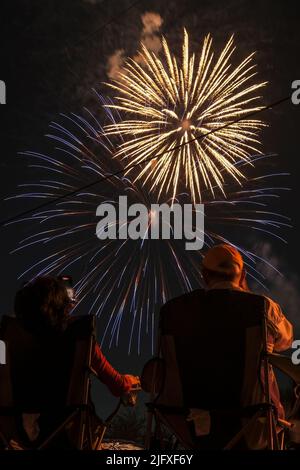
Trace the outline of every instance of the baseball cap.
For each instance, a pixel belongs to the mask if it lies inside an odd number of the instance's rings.
[[[233,275],[241,273],[243,269],[244,264],[242,256],[236,248],[228,244],[219,244],[209,249],[205,255],[202,263],[204,268],[216,272],[224,274]]]

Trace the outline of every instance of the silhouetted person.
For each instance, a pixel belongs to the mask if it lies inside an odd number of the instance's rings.
[[[171,300],[161,308],[160,327],[162,335],[173,338],[175,351],[181,351],[177,358],[183,390],[184,401],[190,409],[195,409],[196,414],[191,413],[189,417],[195,423],[207,418],[209,410],[222,409],[249,401],[249,397],[243,396],[243,391],[251,393],[251,403],[260,403],[265,401],[263,367],[252,390],[239,388],[242,379],[246,381],[247,369],[243,377],[237,377],[236,389],[232,389],[232,384],[226,382],[226,375],[220,384],[215,377],[222,377],[222,372],[206,367],[205,358],[206,354],[214,359],[207,361],[218,369],[218,353],[227,369],[246,363],[256,368],[256,365],[246,361],[253,345],[247,345],[247,337],[246,330],[259,323],[265,314],[267,327],[267,347],[269,352],[286,350],[291,346],[293,339],[293,328],[282,312],[280,306],[271,299],[250,292],[247,285],[243,259],[237,249],[227,244],[222,244],[209,249],[203,258],[202,273],[206,288],[193,291]],[[247,444],[248,448],[263,448],[265,444],[265,424],[257,419],[252,429],[248,428]],[[269,377],[270,389],[270,397],[277,410],[279,418],[284,418],[284,410],[280,400],[279,389],[273,372],[270,367]],[[202,339],[198,349],[202,357],[196,358],[197,345],[192,342],[197,340],[197,331]],[[217,337],[225,350],[223,357]],[[206,418],[201,417],[201,411],[205,411]],[[190,361],[190,369],[185,366]],[[202,371],[198,365],[203,364]],[[229,336],[224,337],[222,331]],[[230,425],[230,419],[225,426]],[[231,361],[230,354],[234,354]]]
[[[209,249],[203,260],[202,269],[203,278],[208,290],[227,289],[250,292],[246,280],[246,273],[242,256],[237,249],[227,244],[222,244]],[[270,298],[265,297],[268,340],[268,353],[284,351],[291,347],[293,340],[293,328],[291,324],[284,315],[279,305]],[[270,369],[270,391],[272,401],[276,407],[279,417],[284,417],[284,410],[280,400],[280,396],[278,386],[272,369]]]
[[[47,276],[40,277],[25,285],[22,289],[17,292],[15,299],[15,315],[25,330],[29,331],[34,337],[38,337],[39,341],[45,339],[45,345],[50,337],[51,345],[55,343],[68,327],[71,320],[70,312],[74,305],[67,292],[65,284],[60,280],[54,277]],[[103,382],[114,396],[122,397],[124,403],[131,404],[131,388],[138,383],[138,378],[131,375],[122,375],[110,364],[102,352],[98,343],[94,343],[91,360],[91,367],[99,380]],[[38,414],[36,417],[30,416],[23,417],[23,424],[29,439],[33,441],[38,437],[39,427],[38,418]]]

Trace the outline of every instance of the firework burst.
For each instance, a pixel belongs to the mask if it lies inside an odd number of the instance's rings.
[[[142,44],[138,59],[127,59],[120,76],[107,85],[116,92],[115,103],[107,106],[116,109],[121,113],[122,120],[105,127],[107,135],[121,135],[124,140],[115,153],[115,157],[124,159],[127,167],[141,163],[146,159],[153,159],[142,165],[134,176],[144,183],[150,182],[150,190],[158,190],[159,195],[166,194],[174,200],[178,191],[184,188],[190,193],[193,202],[201,202],[203,190],[208,189],[215,196],[217,188],[225,195],[224,174],[229,174],[238,184],[245,178],[237,162],[251,162],[250,155],[259,152],[259,142],[257,135],[263,124],[259,119],[243,119],[238,122],[234,122],[248,114],[259,110],[256,92],[267,83],[251,84],[255,74],[252,54],[245,58],[235,69],[230,62],[235,47],[232,36],[216,60],[212,51],[212,38],[208,35],[204,40],[202,50],[198,59],[189,50],[189,38],[185,29],[181,64],[171,52],[166,40],[162,38],[163,50],[162,60]],[[155,160],[157,153],[160,157]]]
[[[40,179],[30,183],[22,183],[16,198],[54,201],[51,207],[38,210],[31,216],[17,222],[22,225],[22,233],[27,232],[14,252],[34,251],[35,258],[19,277],[25,281],[44,274],[54,275],[71,273],[77,282],[75,287],[79,298],[78,309],[98,316],[103,342],[110,345],[127,343],[129,351],[154,350],[157,315],[162,304],[170,298],[201,286],[200,271],[202,252],[185,251],[185,240],[155,240],[144,238],[136,240],[99,240],[96,236],[97,219],[96,210],[100,203],[117,203],[119,195],[127,195],[129,204],[142,203],[149,208],[149,227],[155,220],[155,214],[151,213],[151,204],[172,201],[159,198],[157,193],[150,194],[139,182],[133,183],[128,177],[115,176],[58,202],[57,198],[120,168],[118,161],[112,159],[116,143],[107,138],[96,116],[87,111],[85,116],[64,116],[62,122],[52,123],[48,137],[54,146],[49,153],[29,152],[24,153],[34,171],[42,171]],[[249,276],[263,283],[264,279],[257,270],[256,263],[261,261],[249,247],[250,243],[240,246],[240,237],[243,230],[248,240],[250,231],[280,238],[281,229],[288,225],[288,219],[268,210],[268,199],[276,197],[274,186],[265,184],[273,176],[267,174],[258,178],[250,175],[244,188],[234,186],[226,187],[227,199],[213,200],[204,191],[203,200],[205,207],[205,246],[220,242],[228,242],[238,247],[244,256]],[[266,156],[252,156],[253,173],[257,162],[267,158]],[[179,194],[180,203],[190,202],[190,194]],[[244,163],[240,163],[240,169],[243,170]]]

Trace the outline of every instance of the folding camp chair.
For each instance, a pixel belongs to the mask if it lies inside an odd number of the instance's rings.
[[[6,343],[6,364],[0,366],[0,440],[2,447],[8,449],[16,447],[42,449],[52,447],[70,447],[80,449],[89,449],[93,448],[91,428],[91,418],[93,411],[89,398],[90,388],[91,356],[95,332],[95,318],[91,316],[73,317],[65,332],[60,335],[50,335],[46,337],[40,338],[34,336],[23,328],[15,317],[3,316],[0,327],[0,339]],[[30,440],[26,432],[26,422],[32,422],[35,416],[39,416],[40,433],[36,439]]]
[[[186,449],[241,449],[266,447],[270,449],[280,449],[280,444],[277,434],[278,421],[276,417],[276,411],[270,400],[269,377],[269,358],[267,354],[267,339],[264,298],[253,294],[227,289],[206,291],[198,290],[168,302],[161,310],[158,356],[147,363],[142,374],[142,388],[151,393],[151,401],[148,405],[149,412],[146,436],[146,448],[150,448],[153,442],[161,448],[164,444],[162,429],[163,425],[175,435],[177,444]],[[198,416],[198,420],[186,421],[192,410]],[[261,366],[263,370],[264,386],[261,382]]]
[[[297,365],[293,363],[290,356],[279,354],[274,353],[269,355],[269,362],[272,366],[276,368],[282,372],[291,379],[294,385],[294,400],[290,409],[287,414],[288,425],[286,429],[283,430],[282,435],[282,439],[285,439],[290,445],[292,442],[292,446],[297,446],[297,448],[300,448],[300,364]]]

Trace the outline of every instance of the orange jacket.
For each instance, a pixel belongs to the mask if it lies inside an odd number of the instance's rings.
[[[267,334],[267,344],[268,352],[278,352],[286,350],[291,347],[293,340],[293,327],[284,315],[279,305],[271,299],[265,296],[266,302]],[[280,395],[276,379],[271,367],[270,370],[269,378],[270,384],[270,393],[271,399],[277,410],[279,418],[284,418],[284,409],[280,400]],[[232,282],[224,281],[218,282],[210,286],[210,289],[225,289],[246,290],[237,285]],[[264,375],[261,371],[261,380],[264,384]]]
[[[113,395],[118,397],[129,392],[131,388],[132,384],[131,376],[127,375],[123,375],[116,371],[113,367],[108,361],[101,350],[99,345],[96,343],[93,351],[91,364],[93,370],[98,378],[108,387],[110,391]]]

